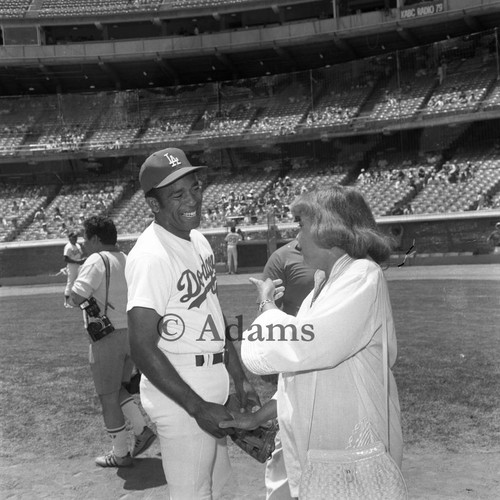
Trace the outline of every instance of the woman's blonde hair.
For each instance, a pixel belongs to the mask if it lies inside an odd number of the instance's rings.
[[[305,193],[297,198],[291,205],[291,210],[295,217],[308,218],[311,222],[311,233],[316,244],[320,247],[330,249],[334,247],[338,247],[344,250],[353,258],[362,258],[371,257],[375,262],[380,263],[388,259],[390,255],[393,243],[391,238],[378,230],[373,214],[361,193],[353,188],[342,186],[331,186],[333,187],[319,189]]]

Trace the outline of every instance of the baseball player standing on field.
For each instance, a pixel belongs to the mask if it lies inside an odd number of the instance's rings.
[[[71,289],[79,271],[80,265],[84,263],[83,252],[81,245],[77,242],[78,234],[72,231],[68,235],[69,240],[66,244],[63,250],[63,254],[66,265],[66,271],[67,281],[64,294],[65,296],[64,307],[68,308],[72,307],[69,301]]]
[[[172,500],[211,500],[219,497],[231,471],[226,442],[226,431],[219,428],[219,422],[233,418],[224,406],[229,394],[229,372],[232,376],[237,394],[244,408],[250,398],[259,404],[258,396],[246,378],[233,345],[225,340],[224,319],[218,299],[214,254],[206,238],[197,229],[201,221],[202,187],[197,172],[207,167],[192,166],[181,149],[168,148],[150,155],[141,167],[139,178],[147,203],[154,215],[154,220],[144,231],[129,254],[126,267],[128,290],[128,319],[132,357],[142,374],[140,390],[143,407],[155,423],[161,446],[163,466]]]
[[[94,216],[84,220],[84,247],[89,256],[81,268],[71,292],[71,301],[83,309],[85,326],[90,338],[89,358],[94,384],[102,405],[105,426],[114,448],[107,454],[96,458],[96,464],[103,467],[123,467],[132,465],[132,458],[145,451],[152,443],[156,436],[148,426],[138,405],[122,384],[129,382],[133,368],[128,337],[126,308],[127,300],[127,292],[125,274],[126,255],[117,248],[117,231],[112,219],[101,216]],[[124,415],[129,420],[133,427],[135,438],[133,451],[129,453],[128,436]]]

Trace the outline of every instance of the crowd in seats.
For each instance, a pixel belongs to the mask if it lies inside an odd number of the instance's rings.
[[[500,107],[500,77],[497,77],[495,82],[488,96],[485,100],[483,104],[483,110],[489,110],[494,109]]]
[[[23,143],[29,134],[32,128],[38,121],[43,111],[43,106],[40,101],[31,102],[23,98],[16,98],[12,99],[0,99],[0,153],[3,155],[14,155],[16,151]]]
[[[166,102],[162,103],[152,101],[149,105],[143,105],[142,111],[146,116],[142,127],[143,131],[138,139],[143,144],[155,143],[171,139],[180,139],[187,135],[192,128],[195,122],[199,119],[204,110],[194,106],[184,106]]]
[[[95,131],[87,136],[85,143],[86,147],[90,150],[98,150],[119,149],[131,146],[134,142],[136,137],[139,132],[139,127],[126,122],[117,122],[114,116],[108,114],[103,117]]]
[[[127,182],[108,183],[96,182],[71,185],[64,185],[47,206],[40,206],[34,213],[32,223],[18,234],[16,239],[21,241],[32,240],[65,238],[71,230],[81,231],[83,221],[89,216],[101,214],[110,214],[112,207],[122,198]]]
[[[213,183],[206,189],[204,205],[208,208],[204,211],[204,219],[202,227],[220,227],[226,225],[228,221],[233,220],[243,225],[266,224],[268,215],[272,214],[275,222],[284,223],[294,221],[289,207],[296,196],[320,186],[344,183],[347,176],[348,170],[342,167],[332,167],[325,164],[316,164],[304,158],[296,158],[293,163],[287,175],[276,175],[278,168],[269,168],[267,175],[260,175],[241,174],[235,177],[230,175]]]
[[[42,0],[37,5],[37,15],[41,17],[63,16],[70,15],[88,15],[89,12],[97,12],[101,14],[108,13],[131,13],[139,11],[144,11],[155,10],[164,3],[164,0],[114,0],[111,2],[107,0]]]
[[[222,227],[227,225],[228,221],[240,222],[248,225],[263,222],[266,215],[266,203],[265,198],[276,177],[275,172],[271,168],[252,173],[235,174],[228,172],[218,177],[208,184],[204,192],[204,207],[202,227]]]
[[[495,72],[493,68],[488,66],[484,67],[481,66],[481,59],[475,58],[466,61],[460,64],[455,64],[453,74],[448,71],[440,75],[441,82],[427,102],[424,112],[427,115],[432,114],[454,112],[469,112],[477,110],[489,91],[495,79]]]
[[[33,0],[2,0],[0,3],[0,18],[5,17],[3,18],[18,17],[23,17],[26,12],[29,8]]]
[[[302,122],[310,105],[310,101],[308,97],[307,93],[302,85],[297,83],[289,85],[279,93],[276,93],[273,97],[266,100],[265,106],[259,105],[259,109],[253,121],[248,132],[258,134],[264,133],[268,135],[287,135],[296,133],[296,129],[300,122]]]
[[[36,213],[46,204],[48,199],[55,190],[55,186],[29,186],[2,184],[0,187],[0,211],[2,219],[0,229],[0,241],[10,241],[15,239],[18,235],[31,221]]]
[[[424,186],[435,166],[439,161],[439,157],[432,155],[425,158],[411,157],[401,160],[397,154],[395,158],[383,152],[377,160],[373,158],[368,169],[361,170],[353,186],[362,192],[376,217],[391,215],[400,215],[413,213],[412,208],[409,203]]]
[[[414,199],[411,204],[413,213],[439,213],[488,209],[493,208],[500,208],[500,204],[496,204],[493,197],[500,186],[500,148],[485,152],[479,152],[473,155],[469,154],[462,154],[446,162],[439,168],[435,169],[429,177],[425,187]]]
[[[401,75],[395,75],[386,87],[380,100],[375,105],[370,115],[370,119],[380,121],[401,118],[410,118],[414,116],[422,106],[435,84],[435,80],[434,76],[430,76],[424,71],[419,71],[414,75],[410,75],[406,72]],[[403,83],[398,83],[401,78]]]
[[[106,95],[91,96],[87,95],[69,94],[64,97],[64,103],[60,106],[52,105],[48,114],[44,112],[43,121],[38,126],[41,131],[35,142],[31,142],[30,149],[64,151],[76,151],[84,146],[86,137],[96,124],[97,118],[102,115],[106,116],[107,102]],[[36,131],[37,127],[33,126],[32,130]]]
[[[242,134],[249,125],[257,110],[250,102],[242,103],[227,104],[223,105],[220,111],[215,109],[211,110],[207,108],[202,115],[202,126],[201,135],[205,137],[217,137],[232,136]]]
[[[400,153],[385,151],[374,153],[369,165],[359,171],[356,179],[350,183],[356,165],[341,166],[304,157],[291,159],[286,171],[275,161],[269,160],[265,169],[261,164],[255,169],[244,169],[238,173],[227,172],[214,175],[205,189],[201,228],[222,228],[234,223],[243,226],[268,223],[270,214],[274,223],[284,224],[294,222],[289,208],[296,196],[320,186],[336,184],[350,184],[362,192],[376,216],[439,213],[500,208],[500,143],[488,151],[460,152],[445,162],[440,154],[426,155],[410,154],[401,159]],[[134,178],[117,182],[99,182],[63,186],[57,194],[54,186],[30,188],[5,185],[0,188],[2,214],[1,241],[64,238],[70,230],[79,230],[85,217],[97,214],[108,214],[114,219],[120,234],[138,234],[152,221],[152,214],[145,201],[143,192],[134,185]]]
[[[336,126],[352,126],[354,121],[360,124],[402,117],[411,118],[421,113],[428,116],[454,111],[473,112],[481,105],[485,109],[492,109],[500,105],[500,88],[494,68],[482,65],[480,57],[451,65],[455,72],[448,72],[441,85],[436,85],[435,77],[425,74],[411,78],[403,72],[390,80],[389,85],[378,85],[375,77],[365,80],[346,91],[321,82],[316,89],[317,98],[311,98],[311,92],[304,83],[261,79],[250,88],[243,84],[224,87],[226,99],[221,102],[213,103],[214,89],[204,85],[176,90],[168,88],[137,92],[111,92],[7,98],[0,100],[0,155],[15,155],[23,152],[42,151],[85,151],[119,149],[139,145],[163,142],[167,139],[179,140],[189,136],[211,138],[250,134],[287,135],[314,128]],[[404,78],[402,86],[396,85],[399,78]],[[460,73],[458,69],[466,67],[467,71]]]
[[[50,126],[46,127],[44,132],[37,138],[37,142],[30,145],[30,150],[42,149],[48,151],[75,151],[79,149],[85,137],[85,132],[81,130],[78,126],[71,126],[65,125],[53,124]]]
[[[351,123],[352,119],[358,115],[362,105],[363,105],[372,89],[372,85],[359,85],[347,90],[332,90],[320,98],[314,109],[308,113],[305,124],[307,128],[322,127],[332,125],[346,125]]]
[[[249,0],[168,0],[169,6],[176,8],[195,7],[199,7],[214,6],[212,7],[221,6],[226,6],[230,4],[239,4],[249,2]]]

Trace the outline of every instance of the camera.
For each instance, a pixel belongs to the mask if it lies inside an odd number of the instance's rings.
[[[94,342],[99,340],[116,330],[107,316],[100,314],[100,309],[96,301],[93,297],[91,297],[80,304],[80,308],[87,313],[88,321],[87,330],[91,338]]]

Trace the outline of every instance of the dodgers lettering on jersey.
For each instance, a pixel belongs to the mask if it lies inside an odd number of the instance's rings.
[[[206,299],[209,292],[217,296],[217,285],[215,269],[215,259],[213,255],[209,256],[204,260],[200,254],[200,259],[202,263],[201,268],[196,273],[188,269],[181,273],[181,277],[177,283],[177,290],[187,292],[180,298],[180,302],[186,303],[192,300],[188,306],[188,310],[195,307],[199,308]]]

